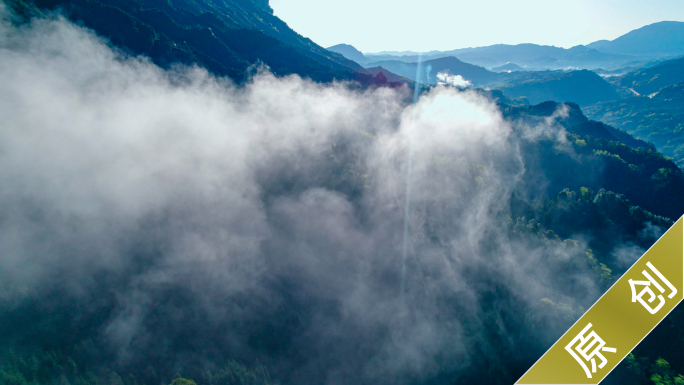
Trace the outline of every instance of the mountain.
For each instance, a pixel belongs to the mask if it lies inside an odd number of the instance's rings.
[[[602,189],[623,193],[632,201],[650,211],[673,218],[680,211],[684,212],[684,200],[667,197],[665,191],[671,188],[684,189],[684,175],[674,163],[653,149],[651,144],[635,139],[631,135],[604,124],[589,120],[576,103],[558,103],[550,101],[527,107],[503,107],[503,114],[509,121],[518,121],[531,127],[541,123],[542,119],[555,117],[556,122],[564,127],[572,142],[573,147],[580,157],[591,154],[597,156],[605,162],[600,169],[594,169],[583,162],[567,158],[551,149],[544,150],[544,146],[525,150],[536,154],[542,158],[549,156],[549,168],[545,171],[549,192],[563,190],[562,184],[575,190],[582,184],[595,190]],[[664,177],[666,172],[676,172],[678,181],[672,180],[663,184],[659,178]],[[565,113],[557,114],[560,108],[565,108]],[[672,171],[660,171],[661,167]],[[530,158],[526,163],[534,161]],[[589,177],[590,173],[596,176]],[[588,181],[593,178],[593,183]]]
[[[58,9],[72,20],[94,30],[117,46],[135,55],[145,55],[161,66],[167,66],[177,62],[200,65],[217,74],[228,76],[240,82],[250,67],[259,62],[269,66],[273,72],[280,75],[295,74],[321,81],[330,81],[334,79],[370,79],[370,73],[354,62],[338,54],[328,51],[289,28],[286,23],[275,16],[265,0],[237,0],[222,2],[210,2],[186,0],[163,1],[159,0],[13,0],[14,4],[29,3],[46,10]]]
[[[350,45],[344,44],[339,44],[334,46],[328,47],[327,50],[338,53],[342,55],[346,58],[360,64],[364,64],[370,60],[363,55],[363,54],[354,47]]]
[[[617,87],[609,83],[594,72],[586,70],[579,71],[551,71],[529,72],[518,72],[502,75],[500,83],[496,87],[504,92],[508,97],[527,97],[532,104],[540,103],[546,101],[555,101],[559,102],[572,101],[582,106],[593,104],[598,102],[617,99],[621,97],[617,90]]]
[[[611,41],[605,40],[601,40],[587,45],[587,47],[611,54],[638,56],[651,58],[684,55],[684,22],[672,21],[664,21],[645,26],[625,34]]]
[[[647,96],[639,96],[618,100],[599,103],[584,108],[584,112],[591,118],[622,129],[639,138],[653,143],[660,152],[669,157],[680,167],[684,167],[684,108],[684,82],[668,86],[661,89],[651,97]]]
[[[668,60],[651,67],[635,71],[619,76],[609,78],[608,81],[619,86],[631,89],[642,95],[648,95],[653,93],[666,86],[682,82],[684,81],[684,57],[676,59]]]
[[[491,68],[491,71],[496,72],[510,72],[521,71],[525,71],[525,68],[521,67],[518,65],[514,63],[508,63],[498,67]]]
[[[405,83],[412,87],[414,82],[408,78],[397,75],[382,67],[378,66],[379,67],[372,67],[366,68],[374,77],[381,73],[385,76],[388,82],[396,82]]]
[[[453,56],[423,61],[421,65],[421,81],[430,84],[438,84],[437,74],[441,72],[447,72],[452,75],[460,75],[465,79],[471,82],[475,85],[484,85],[496,79],[498,75],[485,69],[485,68],[466,63],[454,57]],[[380,66],[387,69],[396,74],[410,79],[415,81],[417,73],[417,63],[410,63],[394,60],[383,61],[367,63],[366,67],[376,66]]]

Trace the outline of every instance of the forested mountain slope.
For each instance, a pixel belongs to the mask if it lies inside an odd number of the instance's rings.
[[[660,151],[674,160],[680,167],[684,167],[684,111],[682,107],[684,103],[684,82],[664,87],[655,93],[652,97],[646,96],[636,96],[629,98],[598,103],[585,108],[586,114],[593,119],[598,120],[625,130],[635,136],[655,144]]]
[[[621,76],[607,78],[610,82],[625,88],[630,88],[642,95],[647,96],[657,91],[663,87],[682,82],[684,82],[684,57],[675,59],[668,60],[648,68],[631,72]]]
[[[241,82],[250,66],[260,63],[268,65],[275,74],[285,75],[294,73],[320,81],[330,81],[334,78],[368,80],[371,74],[360,66],[338,54],[328,51],[290,29],[285,22],[274,16],[266,1],[236,0],[213,2],[177,0],[171,2],[156,0],[11,0],[10,4],[34,4],[42,10],[60,10],[65,16],[94,30],[117,46],[132,53],[149,56],[159,65],[168,66],[174,63],[196,64],[220,75],[225,75]]]

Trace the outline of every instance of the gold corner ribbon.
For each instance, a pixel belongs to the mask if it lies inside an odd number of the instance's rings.
[[[614,284],[515,384],[598,384],[684,299],[684,233],[683,216]]]

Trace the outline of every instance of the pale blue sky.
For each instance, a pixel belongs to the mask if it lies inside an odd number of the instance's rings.
[[[417,51],[446,50],[503,43],[508,44],[531,43],[569,47],[602,39],[612,40],[629,31],[659,21],[684,21],[684,0],[581,0],[575,1],[529,0],[505,1],[483,0],[458,1],[448,0],[422,0],[418,1],[398,0],[351,0],[341,1],[319,0],[270,0],[271,5],[277,15],[296,31],[325,47],[341,43],[351,44],[363,52],[394,51],[412,50]]]

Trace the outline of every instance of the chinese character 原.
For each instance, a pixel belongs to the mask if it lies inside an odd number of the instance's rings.
[[[616,353],[616,348],[605,347],[606,343],[597,335],[595,331],[591,331],[587,336],[583,335],[591,328],[592,324],[590,322],[565,348],[582,367],[584,370],[588,378],[592,378],[591,373],[596,373],[597,367],[601,369],[606,365],[607,360],[601,352],[607,352]],[[591,372],[586,364],[591,361]],[[596,358],[599,358],[602,362],[597,365]],[[573,346],[578,342],[577,346]]]

